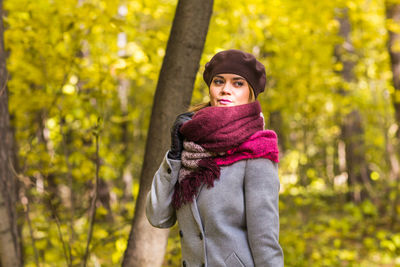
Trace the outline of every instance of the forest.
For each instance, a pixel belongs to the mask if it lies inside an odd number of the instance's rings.
[[[48,267],[53,266],[181,266],[179,229],[175,226],[167,231],[151,227],[144,216],[144,202],[154,174],[170,145],[170,128],[177,114],[184,112],[192,105],[208,101],[208,88],[202,79],[205,64],[218,51],[234,48],[252,53],[266,66],[267,90],[259,96],[267,128],[275,131],[279,137],[280,219],[280,243],[284,252],[285,266],[400,266],[400,0],[341,0],[321,1],[299,0],[55,0],[0,0],[0,266]]]

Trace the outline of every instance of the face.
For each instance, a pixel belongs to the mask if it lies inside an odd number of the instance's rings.
[[[242,77],[238,75],[234,74],[219,74],[214,76],[212,81],[210,85],[210,98],[211,106],[234,106],[249,103],[250,92],[250,88],[248,82]]]

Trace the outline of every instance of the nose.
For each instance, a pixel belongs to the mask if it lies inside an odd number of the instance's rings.
[[[231,83],[227,82],[227,84],[226,82],[222,88],[221,93],[224,94],[231,94],[232,87]]]

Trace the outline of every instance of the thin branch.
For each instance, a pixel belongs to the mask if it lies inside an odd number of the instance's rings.
[[[55,220],[59,236],[59,238],[63,246],[64,257],[65,257],[67,264],[67,266],[72,267],[71,254],[67,253],[71,251],[69,247],[69,246],[64,240],[61,230],[60,222],[57,215],[54,207],[51,202],[50,195],[50,193],[46,190],[44,190],[44,196],[49,198],[48,201],[49,201],[50,211]],[[31,221],[28,214],[29,212],[29,203],[27,204],[26,219],[27,219],[33,246],[35,254],[35,259],[37,267],[38,266],[40,266],[38,259],[37,250],[35,244],[35,239],[33,233],[33,229],[31,223]],[[24,188],[36,185],[30,180],[30,178],[21,174],[17,173],[14,167],[15,166],[11,166],[11,170],[13,174],[17,177],[19,181],[21,181],[24,186]],[[22,200],[22,204],[24,204]]]
[[[96,208],[97,210],[96,205],[98,197],[99,185],[99,171],[100,167],[99,150],[99,126],[100,118],[99,116],[98,120],[95,131],[94,130],[96,149],[96,156],[95,160],[96,168],[96,173],[95,182],[94,193],[90,209],[90,223],[88,237],[86,246],[86,250],[83,259],[83,264],[82,262],[83,267],[86,267],[87,261],[89,255],[89,251],[90,243],[92,238],[93,230],[95,222]]]
[[[57,215],[54,207],[52,203],[50,198],[47,200],[49,201],[49,205],[51,208],[51,213],[55,220],[58,232],[60,241],[62,242],[64,255],[65,258],[67,263],[67,266],[72,267],[71,256],[72,255],[68,255],[68,251],[71,251],[68,248],[69,245],[64,241],[61,229],[60,222]]]
[[[34,252],[35,262],[37,267],[40,267],[39,258],[37,249],[35,240],[36,241],[33,231],[31,220],[29,215],[30,213],[30,209],[29,200],[27,196],[23,192],[23,196],[21,198],[21,202],[24,206],[24,208],[25,218],[28,224],[29,231],[31,239],[32,245]]]
[[[74,220],[75,206],[75,202],[73,186],[73,177],[71,172],[72,168],[69,158],[69,151],[67,142],[67,138],[63,128],[65,124],[64,123],[61,115],[60,113],[60,133],[62,137],[62,144],[64,148],[64,154],[65,160],[67,167],[67,178],[70,196],[69,194],[70,201],[69,216],[69,249],[70,249],[69,253],[71,256],[71,262],[73,262],[73,256],[71,250],[71,245],[72,247],[75,240]],[[61,109],[59,106],[59,110],[61,114],[61,110]]]

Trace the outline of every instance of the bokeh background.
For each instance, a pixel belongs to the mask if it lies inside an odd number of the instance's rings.
[[[394,62],[390,53],[400,52],[400,43],[390,42],[389,34],[400,34],[400,25],[392,13],[398,2],[382,0],[340,0],[322,1],[300,0],[216,0],[193,93],[192,104],[208,101],[208,89],[201,76],[205,63],[218,51],[233,48],[251,52],[265,65],[268,78],[266,92],[259,97],[268,128],[275,130],[279,136],[281,193],[280,198],[281,242],[285,255],[285,266],[400,266],[400,177],[399,173],[400,137],[395,107],[400,105],[400,92],[393,82]],[[96,171],[99,166],[99,195],[88,266],[119,266],[126,248],[139,187],[139,179],[155,90],[177,4],[176,0],[3,0],[4,41],[7,58],[10,121],[15,135],[18,180],[20,184],[17,207],[21,229],[25,266],[79,266],[85,251],[90,222],[89,213]],[[174,227],[170,233],[163,266],[179,266],[181,260],[178,230]]]

